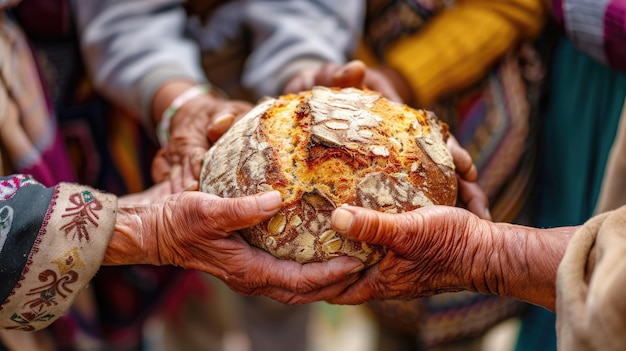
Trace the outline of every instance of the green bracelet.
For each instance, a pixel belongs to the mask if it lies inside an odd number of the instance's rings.
[[[207,85],[195,85],[185,91],[173,100],[169,107],[164,112],[160,121],[157,126],[156,133],[161,147],[164,147],[169,142],[169,131],[172,118],[182,106],[192,99],[200,95],[207,93],[209,88]]]

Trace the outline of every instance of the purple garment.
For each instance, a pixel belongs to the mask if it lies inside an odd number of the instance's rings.
[[[557,22],[564,27],[568,36],[578,49],[588,54],[595,59],[625,73],[626,71],[626,0],[552,0],[553,15]]]
[[[608,4],[605,16],[604,39],[608,62],[613,67],[623,72],[626,72],[626,0],[613,0]]]
[[[0,55],[3,65],[0,71],[0,89],[1,99],[9,105],[14,105],[14,109],[5,109],[5,115],[0,118],[4,121],[11,121],[11,125],[15,130],[5,134],[6,139],[3,143],[7,149],[8,160],[14,172],[30,174],[38,181],[47,186],[52,186],[64,181],[71,182],[75,181],[74,173],[67,153],[63,146],[57,127],[56,117],[46,92],[36,59],[27,40],[19,28],[6,16],[2,15],[0,22]],[[22,141],[27,138],[27,142]]]

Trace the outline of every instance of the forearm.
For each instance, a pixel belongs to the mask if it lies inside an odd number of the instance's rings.
[[[156,90],[151,103],[151,118],[155,125],[160,122],[165,111],[175,99],[186,91],[197,84],[190,80],[173,80],[162,85]]]
[[[551,310],[555,311],[557,269],[562,259],[570,239],[577,227],[566,227],[550,229],[541,229],[504,223],[493,223],[489,240],[484,240],[487,244],[478,249],[477,257],[484,259],[483,264],[473,264],[471,278],[473,289],[480,293],[507,296],[541,306]]]
[[[156,231],[151,231],[144,228],[146,224],[136,206],[119,206],[114,231],[104,256],[103,265],[120,265],[143,264],[159,264],[156,241],[156,235],[145,235],[145,233],[156,233]]]

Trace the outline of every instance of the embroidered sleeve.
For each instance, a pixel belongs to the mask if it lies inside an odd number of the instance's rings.
[[[0,178],[0,302],[0,323],[2,328],[25,330],[29,331],[43,328],[62,315],[71,305],[75,297],[89,282],[98,270],[114,228],[117,201],[115,195],[105,194],[84,186],[64,183],[52,188],[46,188],[28,176],[17,175]]]

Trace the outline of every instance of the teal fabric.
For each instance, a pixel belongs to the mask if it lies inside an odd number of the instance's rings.
[[[556,330],[555,332],[556,317],[554,313],[539,307],[531,306],[522,319],[521,326],[515,350],[518,351],[556,351]]]
[[[549,79],[548,105],[542,125],[539,165],[538,194],[536,208],[536,227],[550,227],[581,224],[591,217],[598,197],[610,148],[614,140],[626,93],[626,74],[617,72],[577,51],[569,40],[563,39],[557,45]],[[532,307],[524,318],[516,347],[517,351],[539,351],[556,350],[555,315],[543,308]]]
[[[615,71],[579,52],[573,47],[570,41],[562,40],[556,48],[556,56],[551,68],[549,102],[547,113],[543,125],[540,152],[540,176],[537,219],[537,226],[548,227],[581,224],[591,216],[598,196],[608,155],[614,139],[626,92],[626,75]]]

